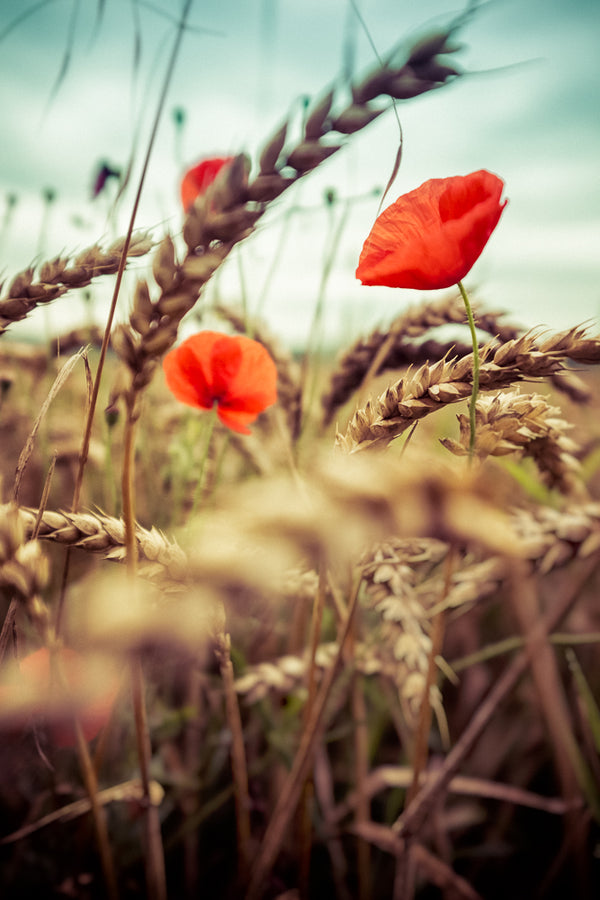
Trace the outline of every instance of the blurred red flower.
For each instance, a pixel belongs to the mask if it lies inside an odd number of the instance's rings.
[[[38,692],[44,706],[50,711],[46,723],[53,743],[59,747],[74,747],[77,742],[72,716],[65,710],[61,712],[61,707],[68,707],[78,694],[86,691],[87,701],[81,706],[81,697],[73,709],[77,714],[86,741],[91,741],[108,722],[119,690],[119,681],[114,671],[104,673],[105,681],[101,686],[92,683],[99,672],[92,669],[85,657],[71,649],[62,647],[56,650],[57,661],[64,679],[64,684],[53,677],[49,650],[43,647],[20,660],[19,667],[25,686]]]
[[[183,207],[187,214],[197,197],[204,193],[212,183],[223,166],[232,161],[233,157],[217,157],[204,160],[187,170],[183,177],[181,184],[181,199]]]
[[[178,400],[186,404],[200,409],[209,410],[216,404],[218,417],[222,423],[232,430],[244,434],[250,433],[247,425],[255,420],[260,413],[277,400],[277,371],[273,360],[261,344],[245,336],[231,336],[211,331],[204,331],[191,336],[164,357],[163,366],[168,387]]]
[[[429,180],[418,188],[402,196],[378,217],[362,249],[356,274],[363,284],[427,290],[450,287],[463,279],[479,257],[498,222],[507,201],[501,202],[504,181],[484,169],[468,175]]]

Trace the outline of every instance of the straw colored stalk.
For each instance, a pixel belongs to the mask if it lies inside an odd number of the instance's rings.
[[[428,607],[418,589],[425,573],[448,554],[448,546],[441,541],[399,541],[394,546],[388,542],[378,547],[364,569],[366,590],[365,603],[378,614],[380,621],[371,634],[371,639],[377,648],[377,653],[387,664],[400,700],[406,722],[412,730],[416,727],[425,691],[429,663],[432,647]],[[430,703],[433,708],[441,709],[441,699],[437,685],[430,688]]]
[[[578,448],[576,443],[566,434],[572,426],[561,418],[560,411],[557,407],[550,406],[542,396],[536,394],[522,395],[515,391],[501,393],[494,397],[481,397],[476,406],[476,432],[475,453],[482,459],[488,456],[502,456],[514,453],[531,458],[535,461],[545,484],[568,495],[587,496],[582,478],[580,463],[574,454]],[[441,444],[457,455],[468,455],[470,428],[468,417],[459,414],[460,440],[442,439]]]
[[[373,548],[362,562],[367,595],[366,602],[382,616],[382,628],[373,630],[373,640],[357,645],[354,663],[362,675],[383,677],[397,686],[407,721],[415,714],[422,695],[418,691],[420,675],[426,662],[429,619],[442,593],[443,577],[440,567],[448,551],[448,545],[436,539],[390,538]],[[589,503],[560,510],[547,507],[512,511],[511,518],[514,531],[533,572],[545,575],[575,560],[585,560],[600,551],[600,503]],[[505,558],[493,555],[483,559],[470,553],[451,575],[449,590],[444,602],[444,608],[469,607],[500,589],[510,575],[511,567]],[[271,694],[286,695],[302,688],[308,663],[307,654],[285,656],[250,666],[236,682],[236,688],[249,704],[256,702]],[[316,666],[322,672],[331,666],[336,654],[336,644],[319,644],[316,655]],[[416,672],[414,693],[409,684],[399,684],[399,678],[411,673]],[[405,596],[410,593],[410,607],[406,609]],[[408,622],[406,637],[401,628]],[[316,590],[314,579],[307,586]],[[382,631],[387,640],[380,640]]]
[[[463,299],[460,295],[450,295],[444,298],[415,305],[394,319],[387,329],[375,329],[369,336],[361,338],[340,357],[330,379],[330,385],[322,400],[324,426],[330,424],[338,410],[347,402],[357,389],[365,387],[367,380],[386,371],[403,368],[409,365],[420,365],[433,359],[440,359],[447,356],[461,358],[471,353],[472,345],[455,341],[442,343],[432,338],[420,340],[428,331],[449,324],[466,324]],[[477,329],[490,335],[499,344],[515,340],[524,333],[524,329],[503,321],[504,313],[488,311],[478,302],[473,309]],[[562,372],[550,376],[553,384],[557,389],[566,393],[576,402],[588,402],[591,396],[590,391],[573,372]]]
[[[23,319],[38,305],[48,303],[63,295],[69,290],[87,287],[95,277],[114,274],[118,271],[125,240],[121,238],[104,250],[97,244],[86,249],[72,259],[68,257],[58,257],[39,266],[36,280],[36,270],[33,266],[16,275],[10,284],[6,294],[0,301],[0,335],[12,324]],[[154,245],[148,233],[140,232],[132,240],[127,251],[127,259],[145,256]]]
[[[458,402],[471,396],[473,371],[473,359],[470,355],[458,360],[441,360],[433,365],[426,365],[387,389],[379,398],[370,401],[355,413],[344,434],[337,434],[336,445],[349,454],[372,447],[384,447],[418,420],[447,404]],[[498,346],[487,344],[481,351],[480,386],[481,391],[497,390],[519,381],[545,378],[560,371],[566,359],[596,365],[600,360],[600,339],[587,337],[584,329],[574,328],[541,340],[532,332]]]
[[[462,357],[471,352],[471,345],[444,344],[431,340],[415,344],[410,342],[423,337],[430,330],[449,324],[466,324],[464,303],[460,294],[451,294],[443,298],[414,305],[393,320],[387,329],[376,329],[368,336],[360,339],[341,356],[331,377],[329,389],[322,399],[324,426],[332,421],[336,412],[363,383],[368,374],[376,376],[388,370],[401,368],[407,365],[445,356],[451,352],[453,356]],[[500,341],[512,340],[520,335],[522,329],[502,323],[503,313],[485,311],[480,305],[475,305],[473,311],[478,329],[486,332]]]

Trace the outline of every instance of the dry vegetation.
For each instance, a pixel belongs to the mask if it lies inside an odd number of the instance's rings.
[[[283,127],[267,144],[255,168],[240,155],[188,214],[181,235],[151,245],[147,235],[17,273],[0,298],[0,329],[18,339],[18,324],[32,309],[117,271],[122,260],[152,252],[152,271],[133,290],[129,322],[111,330],[112,351],[89,349],[86,333],[32,350],[4,339],[0,352],[3,501],[0,511],[0,589],[2,601],[1,873],[5,897],[389,898],[593,897],[598,889],[597,853],[600,810],[598,618],[600,547],[597,372],[600,340],[578,327],[560,334],[525,332],[479,304],[474,309],[482,343],[475,459],[468,460],[469,426],[463,410],[472,388],[473,358],[469,344],[439,338],[441,326],[465,323],[460,297],[424,302],[346,350],[321,378],[321,401],[308,404],[305,371],[259,323],[220,307],[224,329],[247,330],[271,352],[279,371],[279,403],[261,416],[249,438],[217,428],[203,469],[203,416],[180,407],[166,392],[159,367],[187,312],[203,315],[202,289],[238,241],[245,239],[270,203],[383,111],[382,95],[406,100],[457,75],[445,59],[449,34],[418,43],[398,67],[391,62],[354,86],[352,103],[335,115],[333,91],[314,105],[296,142]],[[76,648],[86,665],[79,684],[54,694],[46,684],[18,693],[16,661],[42,645],[50,650],[62,688],[61,646]],[[92,743],[82,733],[91,703],[116,672],[122,685],[110,717]],[[59,747],[53,737],[66,720],[74,730],[73,746]],[[203,478],[197,511],[191,514],[200,470]]]

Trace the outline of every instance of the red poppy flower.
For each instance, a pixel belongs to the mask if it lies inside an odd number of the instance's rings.
[[[223,424],[234,431],[249,435],[248,424],[254,421],[263,410],[274,403],[277,397],[277,371],[273,361],[264,347],[256,341],[244,336],[232,336],[210,331],[203,331],[189,338],[165,356],[163,366],[168,386],[177,399],[186,404],[200,409],[209,410],[216,404],[218,417]]]
[[[119,681],[115,674],[111,672],[105,684],[100,687],[92,683],[96,674],[91,668],[85,658],[72,649],[62,648],[55,651],[65,680],[65,687],[52,677],[49,649],[43,647],[20,660],[19,669],[26,686],[33,690],[42,692],[40,696],[45,697],[50,710],[55,705],[55,711],[48,720],[48,730],[55,745],[59,747],[71,747],[76,745],[77,739],[71,716],[60,712],[60,707],[69,705],[71,691],[76,694],[89,689],[90,696],[83,706],[77,705],[77,712],[84,737],[86,741],[92,740],[109,720],[119,689]]]
[[[365,284],[426,290],[450,287],[463,279],[479,257],[498,222],[507,201],[501,202],[504,182],[494,174],[481,170],[468,175],[429,180],[418,188],[402,196],[378,217],[362,249],[356,276]]]
[[[233,157],[217,157],[207,159],[202,161],[188,170],[184,175],[181,184],[181,197],[183,208],[187,213],[190,209],[197,197],[204,193],[212,183],[223,166],[232,161]]]

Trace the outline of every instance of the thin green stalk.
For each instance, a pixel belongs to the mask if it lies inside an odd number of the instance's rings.
[[[470,302],[462,281],[458,281],[458,286],[465,306],[471,335],[473,351],[473,370],[472,393],[469,407],[470,429],[469,452],[469,459],[472,460],[474,454],[476,430],[476,403],[479,390],[479,377],[480,365],[478,344],[473,314]]]
[[[201,502],[203,491],[204,472],[210,449],[213,434],[217,417],[217,410],[214,406],[207,418],[205,429],[205,441],[202,456],[200,462],[199,472],[190,518],[193,518],[197,512]]]
[[[317,361],[319,354],[319,340],[325,304],[326,289],[346,223],[349,206],[349,201],[346,201],[336,227],[334,227],[333,213],[330,229],[330,245],[326,254],[322,270],[317,299],[306,348],[302,361],[300,379],[304,410],[301,414],[303,418],[310,409],[314,398],[318,376],[317,371],[313,372],[312,383],[307,393],[309,363]]]

